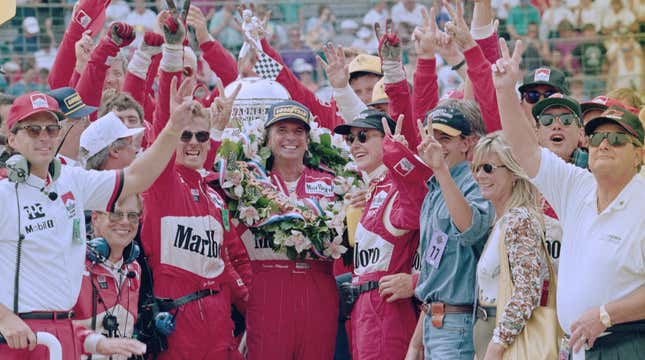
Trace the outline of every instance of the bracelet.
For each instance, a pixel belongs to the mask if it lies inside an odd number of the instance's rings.
[[[611,319],[606,309],[604,304],[600,306],[599,311],[599,315],[601,323],[607,328],[611,327],[612,325]]]
[[[466,62],[466,61],[464,58],[461,62],[451,67],[451,70],[457,71],[458,70],[462,67],[463,67]]]

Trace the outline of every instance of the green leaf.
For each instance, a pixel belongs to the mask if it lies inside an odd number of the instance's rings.
[[[332,138],[330,134],[326,133],[325,133],[320,136],[321,144],[322,145],[329,147],[333,146],[332,145]]]

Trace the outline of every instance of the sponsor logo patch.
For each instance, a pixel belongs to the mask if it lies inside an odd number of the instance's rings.
[[[48,108],[48,103],[45,95],[43,94],[32,94],[31,96],[30,94],[30,99],[32,107],[32,109],[47,108]]]
[[[539,68],[535,70],[534,78],[534,82],[543,81],[547,82],[548,80],[549,82],[551,70],[546,68]]]

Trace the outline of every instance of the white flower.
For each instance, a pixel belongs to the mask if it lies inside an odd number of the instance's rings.
[[[321,141],[320,137],[327,129],[319,127],[317,122],[313,120],[310,124],[310,133],[309,131],[311,141],[316,143],[320,143]]]
[[[338,176],[333,179],[333,189],[334,193],[340,196],[342,196],[347,193],[351,189],[353,182],[353,178],[351,177],[346,177]]]
[[[242,196],[244,190],[242,185],[242,181],[244,177],[240,170],[236,170],[227,173],[226,179],[222,186],[223,189],[233,188],[233,192],[238,198]]]
[[[291,246],[295,247],[296,251],[300,253],[304,250],[308,249],[311,245],[310,241],[302,232],[295,230],[291,230],[291,235],[286,239],[285,244],[287,246]]]
[[[241,206],[239,209],[240,212],[239,217],[247,226],[251,226],[260,219],[258,211],[253,207],[248,206],[250,207]]]
[[[243,141],[242,145],[244,156],[248,159],[256,160],[258,151],[258,144],[257,142],[253,142]]]
[[[333,241],[326,240],[324,243],[325,248],[323,252],[324,255],[332,258],[337,259],[341,257],[348,250],[345,246],[341,245],[342,241],[342,236],[340,235],[335,237]]]
[[[346,214],[343,213],[332,216],[330,220],[325,221],[325,225],[329,228],[335,230],[338,235],[342,235],[343,234],[345,225],[344,224],[344,219],[345,215]]]
[[[332,137],[332,143],[333,147],[335,147],[341,150],[341,152],[348,154],[350,153],[350,147],[345,140],[344,136],[338,134],[334,134]]]

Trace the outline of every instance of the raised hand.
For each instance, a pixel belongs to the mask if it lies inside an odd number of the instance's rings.
[[[216,85],[219,93],[219,96],[215,98],[209,109],[210,111],[210,127],[219,130],[223,130],[228,126],[234,102],[241,89],[241,84],[238,84],[237,86],[230,96],[226,96],[225,93],[224,88],[220,80],[218,80]]]
[[[382,116],[382,124],[386,137],[389,137],[392,141],[400,143],[406,147],[408,147],[408,143],[404,136],[401,132],[404,120],[404,114],[400,114],[396,121],[396,125],[394,134],[392,134],[386,118]]]
[[[501,37],[499,41],[501,53],[501,57],[492,65],[493,77],[493,81],[496,88],[510,87],[514,87],[517,82],[522,78],[522,72],[520,69],[520,65],[524,48],[521,40],[516,41],[514,50],[511,57],[506,41]]]
[[[163,36],[154,32],[148,31],[144,33],[144,38],[139,46],[139,50],[148,55],[152,57],[157,54],[161,53],[161,47],[164,42]]]
[[[126,47],[134,41],[136,34],[133,27],[127,23],[121,22],[114,22],[110,24],[108,31],[106,35],[114,44],[120,48]]]
[[[93,24],[96,19],[100,17],[101,13],[103,13],[109,4],[110,4],[111,0],[80,0],[78,3],[74,4],[72,17],[73,21],[77,23],[86,29]],[[99,27],[102,27],[102,23]]]
[[[75,69],[78,73],[82,73],[86,65],[89,60],[91,53],[93,49],[93,40],[91,36],[91,30],[84,30],[82,37],[75,44],[75,50],[76,60]]]
[[[388,18],[386,21],[386,26],[385,33],[381,34],[380,24],[378,22],[374,23],[374,28],[375,34],[379,42],[378,51],[379,55],[383,61],[396,61],[400,62],[402,57],[401,42],[399,38],[393,30],[393,24],[392,20]]]
[[[342,46],[334,47],[332,43],[328,43],[322,47],[327,61],[325,61],[319,56],[317,56],[317,60],[319,61],[326,73],[330,83],[333,88],[344,88],[348,85],[349,79],[349,65],[346,61]]]
[[[195,5],[191,5],[188,12],[186,19],[186,24],[191,27],[195,30],[195,36],[197,41],[200,45],[211,40],[210,35],[208,31],[207,22],[205,17],[202,11]]]
[[[429,59],[434,58],[435,52],[435,46],[437,42],[439,32],[437,28],[435,19],[436,17],[436,12],[434,8],[431,8],[429,16],[426,9],[422,8],[421,12],[423,20],[423,23],[421,27],[417,26],[414,30],[412,40],[413,38],[416,53],[420,58]]]
[[[190,116],[193,112],[195,106],[199,106],[199,103],[193,99],[193,94],[195,87],[195,80],[192,78],[185,78],[177,90],[178,75],[172,78],[170,86],[170,102],[169,106],[170,110],[170,118],[167,126],[168,126],[175,132],[180,132],[183,128],[192,123],[193,116]]]
[[[454,6],[456,9],[456,13],[448,0],[443,0],[443,3],[449,13],[452,20],[445,23],[445,32],[452,38],[462,51],[467,50],[477,45],[470,32],[469,28],[464,19],[462,8],[456,0]]]
[[[158,20],[158,24],[163,31],[164,35],[165,41],[168,44],[178,45],[183,44],[186,32],[184,26],[170,11],[164,10],[159,15],[157,19]]]
[[[426,164],[434,171],[447,166],[443,153],[443,146],[433,137],[432,120],[431,116],[427,116],[428,122],[426,126],[419,120],[417,120],[418,126],[422,140],[417,149],[419,155]]]

